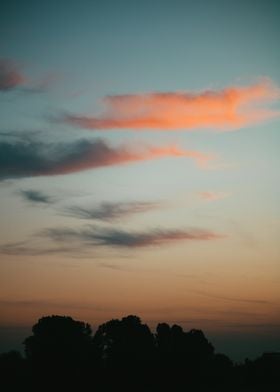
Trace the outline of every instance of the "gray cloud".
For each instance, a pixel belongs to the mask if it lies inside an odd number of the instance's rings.
[[[21,190],[20,193],[21,196],[26,200],[34,204],[51,204],[53,201],[53,199],[49,196],[39,191],[35,190]]]
[[[135,214],[139,213],[143,213],[156,208],[159,206],[159,203],[151,202],[102,202],[99,206],[93,207],[86,207],[74,206],[66,207],[63,211],[65,215],[75,217],[81,219],[95,220],[106,221],[110,221],[129,216]]]
[[[90,225],[79,230],[75,230],[70,228],[59,228],[45,229],[39,233],[30,240],[5,244],[0,246],[0,253],[9,256],[27,255],[34,256],[38,255],[63,254],[73,257],[92,257],[92,250],[99,257],[101,256],[95,252],[100,247],[126,249],[133,249],[164,245],[182,241],[212,240],[222,238],[225,236],[206,230],[192,229],[186,230],[156,229],[147,231],[137,232],[132,232],[109,228],[102,228]],[[44,240],[43,246],[41,241],[36,243],[37,239]],[[48,245],[44,241],[51,241]],[[56,243],[55,247],[52,242]]]
[[[1,133],[0,148],[0,180],[16,178],[32,177],[37,176],[48,176],[68,174],[103,167],[119,165],[165,157],[189,157],[195,159],[202,159],[197,151],[193,157],[194,152],[183,151],[173,146],[162,147],[142,146],[111,146],[105,141],[101,139],[87,140],[80,140],[70,143],[47,143],[35,140],[28,135],[25,135]]]
[[[0,245],[0,254],[8,256],[40,256],[56,254],[64,254],[70,257],[81,257],[87,254],[85,249],[78,245],[69,245],[69,244],[61,246],[42,246],[40,243],[39,245],[35,243],[30,240],[25,240],[27,241],[22,241],[4,244]]]
[[[69,241],[78,241],[83,243],[88,246],[106,246],[124,248],[137,248],[153,246],[181,241],[208,240],[222,238],[223,236],[210,231],[196,229],[184,230],[156,229],[144,232],[131,232],[122,230],[107,228],[101,228],[93,226],[88,226],[80,230],[54,228],[45,230],[42,234],[56,241],[62,242]]]

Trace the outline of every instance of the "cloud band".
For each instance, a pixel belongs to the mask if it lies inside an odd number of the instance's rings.
[[[166,130],[177,129],[193,130],[199,128],[211,128],[223,130],[240,128],[280,115],[279,111],[275,111],[259,107],[261,103],[273,101],[279,97],[279,89],[268,79],[263,79],[255,84],[243,87],[238,86],[226,88],[222,90],[210,90],[198,93],[184,92],[172,92],[108,96],[104,99],[105,107],[104,113],[96,116],[90,116],[67,114],[63,116],[62,121],[78,127],[96,130],[119,129],[119,128],[135,130],[148,129]]]

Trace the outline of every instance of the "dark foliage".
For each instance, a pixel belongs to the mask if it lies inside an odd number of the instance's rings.
[[[105,391],[113,391],[117,390],[146,392],[169,391],[244,391],[277,391],[280,385],[280,353],[267,353],[254,361],[247,360],[242,364],[235,364],[224,354],[215,353],[214,348],[201,331],[193,329],[186,333],[180,326],[162,323],[157,326],[156,333],[152,334],[148,326],[142,323],[139,317],[130,315],[119,320],[115,319],[100,325],[93,337],[90,325],[64,316],[51,316],[41,318],[33,327],[31,336],[25,339],[25,359],[17,352],[13,351],[0,355],[0,388],[4,391],[17,391],[21,390],[38,391],[70,390]]]

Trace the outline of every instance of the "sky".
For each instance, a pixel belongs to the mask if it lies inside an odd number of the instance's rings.
[[[187,329],[201,328],[217,349],[237,360],[280,349],[279,233],[280,225],[279,126],[280,104],[279,2],[271,0],[202,1],[174,0],[112,1],[11,1],[2,2],[0,18],[0,281],[0,351],[22,348],[21,343],[39,317],[52,314],[68,315],[88,322],[95,328],[105,321],[135,313],[153,329],[160,322],[177,323]]]

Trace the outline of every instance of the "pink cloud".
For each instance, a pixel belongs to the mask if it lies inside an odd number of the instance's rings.
[[[230,193],[224,192],[217,192],[209,191],[199,192],[199,197],[204,200],[212,201],[219,200],[223,199],[230,196]]]
[[[280,112],[275,110],[270,110],[264,107],[260,107],[260,104],[269,103],[279,98],[279,89],[268,79],[263,79],[257,83],[246,87],[237,86],[229,87],[222,90],[210,90],[198,93],[184,92],[174,92],[139,94],[109,96],[104,99],[105,111],[101,114],[96,116],[72,115],[64,115],[63,121],[82,128],[97,130],[102,130],[118,128],[137,130],[146,129],[159,129],[163,130],[176,129],[183,129],[190,130],[198,128],[213,128],[222,130],[235,129],[278,116]]]
[[[8,91],[13,89],[25,83],[25,79],[24,77],[18,69],[17,65],[12,62],[12,61],[4,59],[0,59],[0,91]]]
[[[26,93],[40,93],[45,91],[59,79],[60,75],[54,73],[50,73],[36,80],[31,79],[24,76],[18,64],[8,59],[0,59],[0,92],[7,92],[16,89],[20,91]]]

